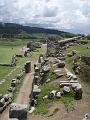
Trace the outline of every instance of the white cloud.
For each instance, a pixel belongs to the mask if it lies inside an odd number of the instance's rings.
[[[7,22],[25,23],[28,23],[39,24],[44,27],[48,27],[58,29],[64,29],[69,31],[69,30],[73,32],[80,32],[85,33],[90,32],[90,27],[89,23],[90,19],[90,0],[55,0],[1,0],[0,3],[0,21]]]

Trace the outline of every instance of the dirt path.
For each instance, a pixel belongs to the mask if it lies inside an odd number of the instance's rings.
[[[19,93],[19,94],[15,102],[21,104],[28,104],[29,102],[29,95],[31,91],[33,79],[33,73],[32,72],[28,74],[27,74],[24,81]]]
[[[84,114],[89,113],[90,116],[90,110],[89,108],[90,104],[90,103],[83,103],[82,99],[81,101],[77,101],[75,104],[75,107],[76,109],[72,111],[68,111],[68,113],[63,103],[59,103],[61,102],[53,104],[51,108],[48,109],[51,109],[52,113],[51,112],[51,116],[48,116],[34,115],[35,114],[31,115],[30,116],[28,120],[82,120],[82,119],[84,115]],[[53,115],[52,116],[53,111],[58,108],[59,110]],[[90,117],[89,118],[88,120],[90,120]]]
[[[8,120],[9,114],[9,105],[4,111],[1,115],[0,113],[0,120]]]

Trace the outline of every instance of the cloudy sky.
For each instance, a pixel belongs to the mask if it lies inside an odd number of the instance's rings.
[[[39,26],[47,28],[52,28],[62,30],[71,31],[69,32],[86,33],[90,33],[90,0],[0,0],[0,22],[13,22],[23,24],[28,24],[28,25],[32,23],[32,24],[36,24]]]

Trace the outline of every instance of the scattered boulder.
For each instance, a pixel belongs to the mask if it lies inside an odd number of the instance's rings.
[[[17,81],[12,81],[11,83],[11,87],[16,87],[17,83]]]
[[[61,73],[61,70],[59,69],[55,70],[54,69],[53,73]]]
[[[82,120],[88,120],[89,119],[89,115],[90,114],[86,113],[83,118]]]
[[[68,58],[69,57],[72,57],[73,56],[72,53],[67,53]]]
[[[49,94],[49,99],[54,99],[56,97],[56,93],[57,91],[56,90],[52,90]]]
[[[83,93],[81,84],[77,83],[77,84],[74,90],[74,97],[77,101],[78,100],[82,99],[82,91]]]
[[[65,85],[62,89],[63,93],[65,94],[70,92],[70,87],[66,86]]]
[[[0,101],[0,108],[4,106],[5,102],[5,99],[3,97]]]
[[[39,81],[39,79],[40,79],[38,75],[36,76],[34,76],[34,81],[35,85],[38,85]]]
[[[73,73],[68,72],[67,75],[68,80],[74,79],[72,80],[77,80],[77,79],[76,75],[72,74]]]
[[[20,119],[14,118],[10,118],[7,120],[18,120]]]
[[[22,80],[24,76],[24,72],[22,72],[22,73],[17,75],[17,80]]]
[[[12,101],[12,99],[11,94],[5,94],[0,100],[0,113],[2,113],[5,109]]]
[[[34,85],[33,90],[33,97],[34,97],[40,93],[41,91],[42,90],[38,88],[40,87],[36,85]]]
[[[58,59],[62,61],[66,60],[66,59],[65,55],[64,57],[58,57]]]
[[[60,68],[64,68],[65,67],[65,63],[63,62],[61,62],[57,64],[57,67]]]
[[[10,105],[9,114],[9,118],[16,118],[20,120],[26,120],[27,118],[27,114],[28,110],[27,105],[19,104],[13,103]]]
[[[35,72],[39,72],[39,67],[36,66],[35,68]]]
[[[31,101],[31,102],[30,106],[33,107],[35,107],[37,104],[37,100],[33,98]]]
[[[26,61],[25,68],[25,73],[29,73],[31,70],[31,62],[29,60],[27,63]]]
[[[60,98],[61,96],[61,92],[57,92],[56,94],[56,98]]]
[[[43,97],[43,100],[48,98],[48,95],[47,95]]]
[[[73,56],[79,53],[75,50],[73,50],[72,53]]]
[[[23,56],[24,55],[16,54],[16,57],[18,57],[22,58]]]
[[[38,62],[42,64],[44,63],[44,59],[43,56],[40,56]]]
[[[50,79],[47,79],[46,82],[47,83],[51,81]]]
[[[6,100],[4,101],[10,103],[12,102],[12,94],[6,94],[2,97]]]
[[[63,76],[63,74],[59,73],[54,74],[56,75],[56,78],[59,78]]]
[[[63,88],[65,86],[71,86],[71,83],[60,83],[60,88]]]
[[[14,92],[16,89],[16,87],[11,87],[7,90],[10,92],[14,93]]]
[[[50,67],[46,66],[45,65],[42,69],[43,72],[46,73],[50,71]]]
[[[29,113],[33,113],[33,112],[35,109],[35,107],[31,106],[30,111],[29,109]]]

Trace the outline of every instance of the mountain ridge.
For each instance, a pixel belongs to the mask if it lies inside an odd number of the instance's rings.
[[[72,37],[77,35],[72,33],[71,33],[58,30],[46,28],[36,27],[27,26],[15,23],[0,23],[0,35],[4,35],[1,37],[9,36],[9,35],[13,37],[14,36],[19,34],[23,31],[27,33],[28,34],[35,34],[39,33],[46,34],[54,34],[59,35],[64,37],[65,36]]]

